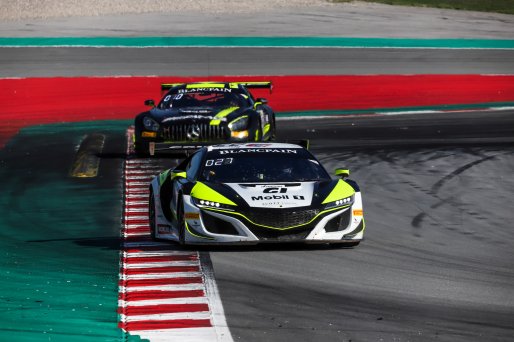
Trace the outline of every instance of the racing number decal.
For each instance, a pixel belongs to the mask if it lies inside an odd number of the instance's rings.
[[[206,160],[205,166],[209,167],[212,166],[216,166],[232,164],[233,162],[233,158],[220,158],[216,159],[210,159]]]

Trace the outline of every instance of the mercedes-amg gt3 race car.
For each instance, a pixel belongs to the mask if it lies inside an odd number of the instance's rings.
[[[149,205],[149,219],[152,238],[172,240],[185,244],[252,244],[264,242],[292,242],[327,243],[354,246],[362,240],[365,229],[361,193],[356,182],[348,179],[349,170],[337,169],[335,174],[341,178],[333,180],[319,162],[309,151],[298,145],[275,143],[248,143],[244,144],[226,144],[203,147],[186,159],[174,169],[165,170],[153,179],[150,186]]]
[[[161,89],[167,92],[155,107],[154,100],[146,100],[145,105],[152,106],[150,110],[139,114],[135,119],[134,145],[136,153],[143,155],[152,155],[159,152],[172,151],[195,150],[199,147],[215,143],[259,141],[268,141],[273,140],[275,133],[275,114],[264,98],[255,99],[248,89],[253,88],[268,88],[271,92],[272,86],[271,82],[202,82],[194,83],[162,84]]]

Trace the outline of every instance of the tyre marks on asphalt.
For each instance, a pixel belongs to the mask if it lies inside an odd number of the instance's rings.
[[[125,162],[124,179],[125,193],[122,237],[123,241],[120,258],[119,303],[118,307],[119,319],[119,327],[129,334],[138,335],[151,341],[172,341],[176,339],[183,341],[232,341],[225,319],[216,284],[213,277],[212,266],[204,254],[201,258],[199,252],[191,250],[181,250],[174,243],[153,241],[150,236],[148,208],[149,182],[162,168],[156,160],[144,159],[134,157],[131,145],[133,130],[129,129],[127,133],[127,158]]]

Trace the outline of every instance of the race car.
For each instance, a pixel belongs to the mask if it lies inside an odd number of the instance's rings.
[[[151,236],[155,239],[171,240],[184,244],[252,244],[272,242],[296,242],[337,244],[341,246],[355,246],[362,240],[365,229],[361,193],[356,182],[348,179],[349,169],[336,169],[335,174],[339,179],[332,179],[322,165],[307,149],[295,144],[273,143],[217,144],[201,148],[180,163],[176,168],[167,170],[159,174],[150,182],[149,217]]]
[[[275,136],[275,115],[265,98],[254,98],[248,89],[253,88],[266,88],[271,92],[272,82],[210,82],[162,84],[160,89],[166,93],[156,106],[153,100],[146,100],[145,105],[152,106],[151,110],[138,114],[135,119],[134,147],[137,154],[142,155],[153,155],[160,152],[169,151],[173,152],[195,150],[199,147],[215,143],[261,141],[272,141]]]

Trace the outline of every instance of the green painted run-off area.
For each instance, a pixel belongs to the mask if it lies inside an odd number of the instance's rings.
[[[317,48],[321,47],[334,48],[433,48],[456,49],[514,49],[514,40],[466,39],[419,39],[397,38],[364,38],[330,37],[198,37],[193,37],[24,37],[20,38],[8,37],[0,37],[0,47],[53,47],[64,46],[87,47],[302,47],[306,48],[310,47]]]
[[[0,313],[0,341],[120,341],[126,338],[117,326],[117,311],[119,240],[122,204],[121,169],[112,165],[122,163],[123,155],[107,149],[103,158],[99,178],[72,178],[68,175],[75,151],[85,134],[99,132],[108,136],[107,144],[122,150],[127,122],[120,121],[46,125],[25,128],[0,151],[0,176],[2,180],[2,190],[0,194]]]

